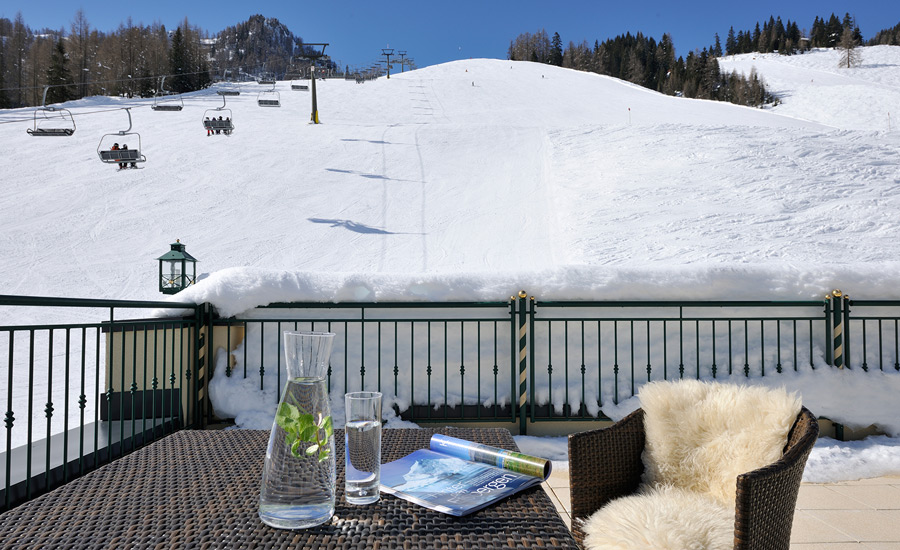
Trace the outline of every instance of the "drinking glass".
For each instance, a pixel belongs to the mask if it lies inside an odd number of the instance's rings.
[[[381,411],[382,393],[361,391],[345,394],[346,421],[345,426],[345,498],[348,503],[360,505],[378,502],[380,495],[379,491],[381,456]]]

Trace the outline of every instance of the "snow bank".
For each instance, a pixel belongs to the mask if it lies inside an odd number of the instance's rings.
[[[312,272],[295,272],[246,267],[225,269],[211,274],[193,286],[172,297],[168,301],[212,304],[223,317],[230,317],[274,302],[381,302],[404,301],[435,302],[458,301],[505,301],[522,289],[541,300],[592,300],[596,299],[649,300],[819,300],[834,288],[859,289],[865,293],[853,292],[856,299],[899,299],[900,291],[894,273],[900,272],[900,262],[882,262],[869,265],[813,268],[773,265],[723,267],[714,265],[638,267],[574,266],[530,272],[496,272],[431,274]],[[170,315],[171,310],[158,310],[156,315]]]

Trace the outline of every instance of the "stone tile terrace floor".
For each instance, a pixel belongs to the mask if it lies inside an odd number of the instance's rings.
[[[891,476],[863,480],[823,484],[803,483],[800,490],[792,531],[791,550],[900,550],[900,476]],[[569,486],[568,471],[554,471],[543,487],[553,501],[566,524],[571,527]]]

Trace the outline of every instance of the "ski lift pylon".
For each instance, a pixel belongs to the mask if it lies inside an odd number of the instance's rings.
[[[125,108],[129,121],[129,125],[127,129],[114,133],[105,134],[101,139],[97,149],[98,155],[102,162],[110,164],[116,163],[122,165],[129,163],[133,164],[146,161],[146,157],[141,153],[142,149],[142,144],[140,134],[136,132],[132,132],[132,120],[130,112],[130,108]],[[128,144],[124,142],[131,136],[137,140],[137,147],[129,147],[125,149]],[[113,141],[116,147],[108,145]],[[121,140],[122,146],[118,145]]]
[[[74,134],[76,128],[73,116],[68,109],[56,107],[48,107],[46,104],[46,97],[50,86],[45,86],[43,94],[42,107],[38,108],[34,111],[34,126],[25,131],[32,136],[70,136]]]

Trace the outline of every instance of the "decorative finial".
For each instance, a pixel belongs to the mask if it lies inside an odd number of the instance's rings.
[[[841,290],[837,289],[836,289],[831,293],[836,297],[841,297],[842,295],[842,294]]]
[[[520,290],[518,294],[519,297],[522,298],[526,298],[527,294],[524,290]]]

